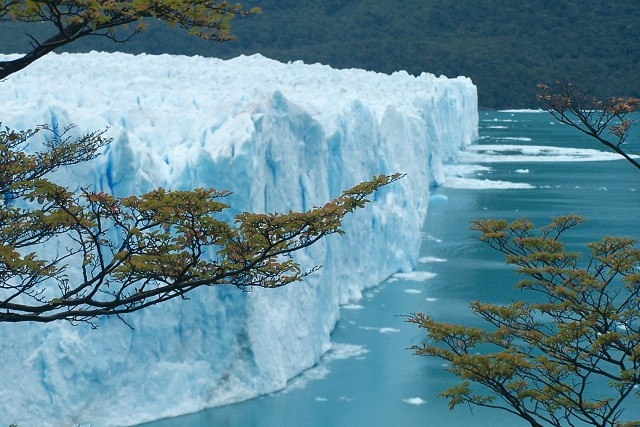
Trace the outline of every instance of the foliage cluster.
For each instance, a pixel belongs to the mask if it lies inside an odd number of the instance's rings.
[[[486,322],[486,328],[441,323],[422,313],[414,314],[407,320],[426,330],[429,340],[412,348],[417,355],[435,356],[447,362],[447,370],[456,375],[460,382],[441,393],[449,400],[450,409],[464,403],[505,410],[519,416],[533,426],[551,425],[556,426],[575,425],[614,426],[624,420],[623,403],[627,397],[640,394],[640,250],[633,239],[609,237],[588,245],[588,258],[582,261],[579,253],[566,251],[561,239],[566,231],[580,224],[584,219],[575,216],[557,217],[537,234],[530,220],[522,219],[509,223],[503,220],[479,220],[473,222],[472,229],[480,233],[478,239],[506,256],[507,264],[515,266],[517,272],[525,277],[517,286],[539,296],[505,305],[499,305],[474,301],[470,304],[472,311]]]
[[[62,166],[72,165],[95,158],[99,149],[110,141],[99,132],[72,139],[51,129],[41,128],[33,131],[17,132],[7,129],[0,132],[0,187],[4,195],[4,205],[0,209],[0,321],[10,322],[27,321],[46,322],[57,319],[88,321],[101,315],[121,315],[183,295],[196,287],[229,284],[245,289],[252,287],[275,288],[299,281],[308,274],[291,257],[292,253],[309,246],[325,236],[342,232],[340,226],[344,216],[367,203],[366,195],[401,177],[382,175],[352,188],[333,201],[305,212],[258,214],[245,212],[237,215],[233,224],[221,219],[221,212],[229,207],[223,201],[228,192],[202,188],[186,191],[155,190],[143,195],[118,198],[108,194],[84,189],[73,191],[48,180],[47,175]],[[30,139],[38,132],[51,132],[43,151],[27,154],[24,150]],[[47,243],[53,241],[62,244],[63,250],[47,250]],[[70,270],[80,271],[80,277],[70,276]]]

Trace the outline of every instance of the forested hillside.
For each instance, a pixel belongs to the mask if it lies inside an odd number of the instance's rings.
[[[480,108],[512,108],[535,107],[535,83],[559,80],[573,81],[584,87],[593,87],[596,94],[640,96],[640,0],[562,0],[515,1],[511,0],[456,1],[452,0],[330,0],[302,2],[298,0],[250,0],[244,6],[262,6],[262,15],[235,20],[233,31],[238,39],[224,44],[196,40],[179,29],[154,24],[128,44],[117,44],[100,37],[71,45],[76,52],[90,49],[214,56],[226,58],[242,54],[259,53],[281,61],[298,60],[326,63],[339,68],[356,67],[389,73],[403,69],[413,74],[424,72],[453,77],[463,75],[470,76],[478,87]],[[0,27],[0,52],[25,51],[30,39],[22,33],[41,34],[45,29],[36,24],[26,28],[22,25],[2,23]]]

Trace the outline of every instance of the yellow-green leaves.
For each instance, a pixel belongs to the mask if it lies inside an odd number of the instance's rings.
[[[26,155],[23,149],[32,132],[21,133],[5,129],[0,135],[0,147],[5,155],[0,160],[0,176],[3,190],[12,192],[13,205],[0,208],[0,308],[0,321],[89,320],[97,316],[127,313],[176,297],[198,287],[229,284],[244,288],[257,287],[276,288],[301,280],[317,268],[303,271],[292,255],[328,235],[341,232],[343,216],[368,203],[366,197],[381,187],[402,177],[398,175],[375,177],[348,190],[331,202],[304,212],[257,214],[245,212],[237,215],[230,221],[226,212],[229,206],[223,202],[229,192],[204,187],[186,191],[172,191],[159,188],[144,194],[119,198],[107,193],[84,190],[72,191],[47,179],[47,175],[61,165],[70,165],[93,158],[104,142],[101,132],[71,140],[54,133],[54,141],[44,144],[44,151]],[[153,2],[137,2],[135,7],[145,7]],[[80,273],[69,278],[67,269]]]
[[[537,293],[531,302],[517,301],[505,305],[471,302],[471,310],[486,323],[483,329],[439,322],[424,313],[413,314],[406,320],[425,330],[428,337],[423,344],[412,346],[415,354],[436,357],[446,362],[446,369],[460,379],[459,383],[447,389],[441,396],[448,398],[450,409],[462,403],[500,408],[517,414],[534,425],[569,425],[586,422],[592,425],[613,425],[622,420],[621,403],[640,382],[640,274],[640,254],[634,239],[609,237],[588,245],[590,256],[581,263],[577,254],[566,251],[560,239],[565,232],[585,221],[577,216],[557,217],[537,234],[529,219],[522,219],[509,223],[503,220],[480,220],[472,222],[472,228],[480,233],[479,240],[506,255],[508,263],[515,265],[518,273],[526,277],[517,286]]]
[[[258,8],[243,9],[241,4],[231,4],[225,1],[213,0],[80,0],[38,1],[4,1],[0,7],[0,22],[10,20],[25,22],[38,22],[42,27],[49,26],[50,32],[44,39],[35,41],[32,50],[18,59],[5,61],[0,64],[0,80],[21,69],[57,48],[89,35],[101,35],[116,41],[127,41],[145,27],[140,21],[145,18],[151,18],[163,21],[172,26],[179,27],[200,38],[216,41],[225,41],[235,38],[231,33],[231,23],[233,18],[258,14],[262,11]]]

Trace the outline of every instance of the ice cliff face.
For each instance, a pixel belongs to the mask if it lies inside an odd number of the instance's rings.
[[[0,421],[22,425],[119,425],[137,423],[246,399],[284,387],[288,379],[316,363],[323,352],[330,348],[330,333],[339,315],[339,304],[361,297],[361,291],[398,271],[412,269],[418,253],[420,232],[427,209],[429,187],[442,180],[442,162],[454,157],[458,149],[477,138],[477,90],[467,78],[448,79],[425,74],[415,78],[403,72],[387,75],[357,70],[335,70],[323,65],[283,64],[257,55],[225,61],[201,58],[91,53],[82,55],[50,55],[0,84],[0,121],[18,130],[44,123],[63,126],[75,122],[77,132],[106,128],[114,141],[95,162],[62,170],[56,177],[67,185],[89,187],[122,195],[144,192],[158,186],[174,188],[212,187],[234,191],[229,203],[238,210],[267,211],[303,210],[324,203],[352,185],[381,173],[405,172],[407,177],[374,195],[375,203],[346,220],[346,236],[333,236],[304,252],[299,259],[306,267],[321,264],[323,268],[302,283],[275,290],[244,293],[232,287],[202,289],[191,294],[190,300],[169,302],[125,318],[136,329],[132,330],[116,318],[101,321],[98,330],[66,324],[0,324],[3,343],[0,353]]]

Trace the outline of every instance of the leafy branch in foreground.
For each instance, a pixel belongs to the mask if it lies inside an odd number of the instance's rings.
[[[5,129],[0,135],[0,183],[6,202],[0,213],[0,321],[10,322],[29,321],[46,322],[54,320],[89,321],[99,316],[129,313],[185,294],[197,287],[230,284],[245,289],[253,287],[276,288],[300,280],[312,271],[303,271],[291,257],[292,253],[309,246],[325,236],[342,232],[340,226],[345,215],[365,205],[367,196],[382,186],[399,179],[400,175],[378,176],[347,191],[333,201],[305,212],[260,214],[242,213],[235,216],[235,223],[230,224],[219,217],[228,207],[223,201],[228,192],[201,188],[190,191],[172,191],[157,189],[143,195],[120,198],[86,190],[75,192],[48,180],[45,175],[63,165],[79,163],[95,157],[97,150],[106,143],[101,134],[92,134],[76,140],[56,136],[46,144],[44,151],[28,155],[23,149],[27,139],[34,134],[30,131],[19,133]],[[52,241],[64,249],[55,251],[49,245]]]
[[[235,17],[261,13],[259,8],[243,9],[241,5],[217,0],[126,0],[122,1],[102,0],[74,0],[40,1],[30,0],[22,1],[9,0],[0,2],[0,22],[7,21],[47,24],[52,30],[51,35],[44,40],[38,40],[31,35],[31,50],[19,58],[0,62],[0,80],[24,68],[33,62],[58,48],[87,36],[103,36],[118,42],[125,42],[145,28],[141,21],[144,18],[158,19],[172,25],[178,26],[201,38],[217,41],[225,41],[233,38],[230,32],[231,20]],[[130,23],[138,25],[129,27]]]
[[[590,95],[589,91],[582,90],[572,83],[558,82],[551,87],[545,84],[538,84],[537,100],[542,109],[548,112],[560,122],[571,126],[594,139],[622,156],[635,167],[640,169],[640,162],[638,162],[638,156],[624,145],[628,138],[630,130],[637,123],[628,117],[640,109],[640,99],[631,97],[612,97],[603,100]]]
[[[406,321],[426,330],[428,341],[412,347],[416,355],[432,356],[447,361],[447,370],[459,378],[460,382],[443,392],[441,396],[449,399],[450,410],[461,403],[505,410],[520,417],[533,426],[557,426],[592,425],[597,426],[640,425],[638,420],[622,424],[624,412],[623,403],[630,395],[640,396],[640,252],[634,240],[628,238],[608,237],[588,245],[589,254],[586,260],[581,260],[579,254],[566,251],[560,239],[566,231],[582,223],[583,219],[574,215],[556,218],[537,234],[530,220],[522,219],[509,223],[503,220],[477,220],[472,223],[472,229],[481,233],[478,239],[506,256],[507,263],[516,267],[517,272],[525,277],[516,287],[538,294],[534,302],[517,301],[505,306],[474,301],[470,304],[472,311],[486,323],[486,328],[441,323],[426,314],[414,313]]]
[[[228,192],[202,188],[189,191],[155,190],[143,195],[120,198],[86,189],[70,190],[48,179],[49,174],[60,168],[91,160],[110,139],[103,137],[104,131],[95,132],[75,139],[69,138],[66,129],[59,135],[56,130],[41,127],[31,131],[17,132],[7,128],[0,131],[0,192],[4,196],[0,208],[0,321],[11,322],[30,321],[47,322],[59,319],[90,322],[97,317],[128,313],[184,295],[197,287],[230,284],[246,289],[253,287],[275,288],[298,281],[318,267],[303,272],[291,253],[307,247],[329,234],[342,233],[341,222],[344,216],[367,203],[367,196],[382,186],[399,179],[401,175],[379,176],[358,185],[326,205],[303,212],[262,214],[242,213],[231,224],[224,220],[227,206],[223,201]],[[18,58],[0,61],[0,80],[24,68],[53,50],[87,36],[103,36],[118,42],[126,42],[144,28],[141,19],[150,18],[181,27],[200,38],[222,41],[231,39],[230,24],[233,17],[261,13],[259,8],[243,9],[241,5],[215,0],[98,0],[18,1],[0,1],[0,22],[40,23],[53,31],[44,41],[31,36],[31,50]],[[41,149],[29,154],[26,150],[29,138],[42,131],[53,133]]]

